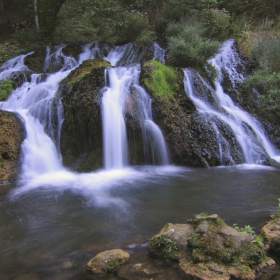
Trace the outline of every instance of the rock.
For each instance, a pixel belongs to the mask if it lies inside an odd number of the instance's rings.
[[[122,250],[118,249],[112,249],[114,250],[109,250],[100,253],[87,263],[86,269],[94,274],[99,275],[105,275],[105,274],[113,272],[117,270],[124,264],[128,261],[130,257],[128,253]]]
[[[91,59],[85,61],[78,67],[72,71],[62,83],[63,88],[62,93],[62,102],[64,109],[64,115],[65,119],[62,126],[61,133],[61,153],[63,157],[63,163],[74,170],[82,172],[88,172],[102,167],[103,163],[102,142],[102,126],[101,111],[102,89],[105,83],[104,78],[104,73],[105,67],[110,67],[110,63],[101,59]]]
[[[135,264],[129,264],[125,265],[119,269],[117,273],[120,278],[122,279],[126,279],[141,280],[147,278],[149,279],[161,273],[160,272],[159,270],[152,267],[148,264],[137,263]]]
[[[280,217],[275,217],[277,218],[273,219],[266,224],[261,230],[261,232],[266,240],[268,240],[269,244],[269,248],[277,255],[280,256]]]
[[[203,280],[213,279],[228,280],[234,278],[238,279],[251,280],[255,279],[256,275],[262,268],[274,265],[274,261],[266,257],[263,247],[256,242],[252,242],[255,236],[245,232],[240,232],[227,225],[215,214],[207,216],[200,214],[187,221],[187,223],[179,225],[167,224],[158,234],[151,238],[149,245],[149,250],[151,254],[158,257],[167,258],[178,261],[180,269],[188,276]]]
[[[39,280],[40,278],[34,273],[30,273],[28,274],[24,274],[14,279],[17,280]]]
[[[1,110],[0,111],[0,125],[1,129],[0,140],[0,182],[10,181],[14,181],[18,174],[20,166],[20,161],[19,163],[20,155],[20,150],[21,144],[24,139],[25,135],[25,131],[20,119],[13,113]]]
[[[264,238],[268,240],[268,241],[277,236],[280,234],[280,217],[273,219],[266,224],[261,230],[262,235],[263,233]]]

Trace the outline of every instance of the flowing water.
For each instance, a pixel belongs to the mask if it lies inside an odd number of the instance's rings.
[[[215,118],[230,127],[237,140],[238,144],[242,150],[243,160],[244,163],[252,164],[257,163],[262,164],[267,156],[277,159],[279,153],[267,137],[261,123],[251,116],[251,115],[235,105],[230,96],[225,93],[221,83],[224,76],[223,71],[227,73],[234,87],[236,83],[244,80],[242,73],[237,71],[237,66],[242,64],[238,55],[233,48],[234,40],[228,40],[223,44],[219,53],[209,62],[217,69],[218,75],[215,81],[215,90],[198,74],[189,69],[184,69],[185,79],[185,88],[186,92],[193,101],[200,113],[212,120],[213,129],[216,133],[219,142],[221,162],[224,163],[223,158],[224,153],[230,160],[230,164],[235,164],[230,152],[229,144],[218,127]],[[210,97],[200,96],[199,92],[195,91],[194,86],[194,77],[196,77],[209,92]]]
[[[240,226],[250,224],[257,232],[269,218],[269,214],[277,210],[277,199],[280,195],[279,183],[280,177],[279,169],[255,165],[240,165],[229,167],[202,169],[188,169],[169,165],[168,153],[162,133],[152,119],[151,99],[146,91],[139,84],[140,67],[138,63],[139,57],[132,50],[132,44],[114,48],[109,45],[100,46],[97,42],[85,45],[77,61],[63,54],[63,45],[57,47],[53,54],[48,48],[44,67],[50,74],[32,74],[30,83],[26,80],[20,88],[15,89],[7,101],[0,103],[1,109],[17,112],[26,127],[26,138],[22,145],[23,162],[20,180],[17,185],[2,185],[0,191],[0,279],[58,279],[93,279],[85,270],[86,263],[96,254],[107,249],[120,248],[130,252],[132,263],[147,263],[159,273],[156,279],[186,279],[176,271],[176,264],[168,265],[160,260],[152,259],[147,252],[146,241],[160,230],[166,222],[183,223],[199,212],[218,213],[229,225],[236,223]],[[102,109],[103,114],[105,170],[84,174],[78,174],[68,171],[62,166],[59,149],[60,127],[63,121],[63,109],[59,99],[60,95],[59,82],[67,76],[69,72],[85,60],[93,57],[103,57],[119,67],[105,70],[106,83],[104,90]],[[145,166],[129,168],[126,128],[124,124],[125,115],[130,97],[135,91],[138,116],[143,140],[143,150],[147,158],[152,158],[151,163],[162,166]],[[8,61],[2,66],[0,79],[11,77],[15,72],[26,71],[23,55]],[[195,102],[202,114],[213,114],[232,123],[240,111],[232,117],[228,112],[222,116],[220,111],[197,99],[192,91]],[[154,56],[164,63],[164,50],[154,43]],[[186,69],[186,89],[190,94],[192,87],[192,72]],[[259,279],[265,280],[280,272],[278,265],[274,270],[264,273]],[[236,107],[231,107],[226,103],[218,106],[225,110],[234,111]],[[220,146],[221,154],[225,152],[224,140],[220,137]],[[220,135],[218,127],[213,124],[213,129]],[[250,163],[257,163],[258,159],[244,161]],[[261,139],[259,145],[266,149],[265,145]]]

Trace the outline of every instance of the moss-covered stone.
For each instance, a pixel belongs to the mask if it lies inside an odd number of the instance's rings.
[[[8,80],[4,80],[0,81],[0,101],[2,101],[6,99],[7,99],[7,98],[13,89],[13,82],[11,80],[7,79]]]
[[[0,110],[0,125],[1,129],[0,138],[0,182],[11,181],[15,181],[19,171],[20,165],[20,150],[21,144],[25,136],[25,131],[23,126],[19,118],[13,113]]]
[[[178,225],[168,224],[156,236],[152,237],[149,243],[149,251],[155,256],[179,261],[179,266],[185,274],[202,280],[213,279],[222,279],[226,280],[233,278],[244,279],[254,279],[257,272],[262,267],[274,264],[273,260],[266,258],[263,247],[258,242],[254,242],[253,235],[245,232],[240,232],[229,226],[221,219],[216,215],[204,216],[206,215],[196,215],[195,217],[187,221],[187,224]]]
[[[83,61],[83,62],[80,66],[75,69],[69,74],[67,78],[68,82],[67,83],[67,87],[69,87],[73,85],[80,79],[91,73],[92,70],[94,69],[107,67],[111,67],[111,63],[101,58],[97,58],[99,59],[90,59]]]
[[[176,91],[176,87],[178,87],[178,78],[177,74],[172,68],[165,65],[160,62],[155,60],[152,60],[145,63],[145,67],[147,68],[150,73],[150,75],[145,77],[144,79],[144,83],[149,92],[156,96],[160,96],[162,95],[166,96],[171,99],[174,97],[174,92]]]
[[[74,170],[82,172],[88,172],[102,167],[102,126],[101,111],[102,89],[105,83],[104,78],[104,73],[105,67],[101,65],[111,65],[101,59],[91,59],[85,61],[78,67],[72,71],[69,75],[62,83],[63,88],[62,93],[62,101],[64,109],[64,115],[65,119],[62,126],[61,135],[61,151],[64,162],[66,166],[70,167]]]

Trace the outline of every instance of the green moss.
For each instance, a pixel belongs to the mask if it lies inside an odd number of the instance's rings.
[[[102,269],[104,270],[104,271],[109,273],[112,272],[116,271],[119,267],[121,264],[122,263],[120,259],[116,259],[109,261],[106,263],[106,267]]]
[[[0,82],[0,101],[2,101],[6,99],[9,95],[13,89],[13,85],[11,80],[4,80]]]
[[[158,96],[162,96],[162,95],[166,96],[171,99],[173,98],[174,92],[176,90],[177,80],[177,74],[172,68],[165,65],[155,60],[147,62],[152,66],[152,71],[150,76],[144,79],[145,86],[146,86],[148,90],[152,91],[152,93]]]
[[[78,80],[82,78],[88,74],[94,69],[104,67],[111,67],[111,66],[110,62],[100,58],[96,59],[89,59],[84,61],[79,67],[75,69],[70,73],[68,77],[68,81],[67,86],[69,87],[76,83]]]

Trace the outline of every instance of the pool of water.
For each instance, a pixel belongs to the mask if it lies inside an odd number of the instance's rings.
[[[165,279],[186,279],[174,269],[161,260],[151,259],[144,242],[159,231],[167,222],[184,223],[198,213],[205,212],[209,214],[216,213],[229,225],[236,223],[240,226],[251,225],[257,233],[269,218],[269,214],[277,211],[278,199],[280,195],[280,169],[248,165],[202,169],[195,169],[176,167],[147,167],[109,171],[103,171],[86,174],[77,174],[65,171],[40,176],[25,184],[20,182],[16,185],[0,185],[0,279],[19,279],[24,276],[28,279],[79,279],[93,279],[85,270],[86,263],[96,254],[107,249],[119,248],[128,251],[131,255],[131,262],[147,262],[162,269],[162,279],[171,273],[173,276]],[[258,279],[275,279],[280,272],[278,265],[274,269],[264,272]]]

